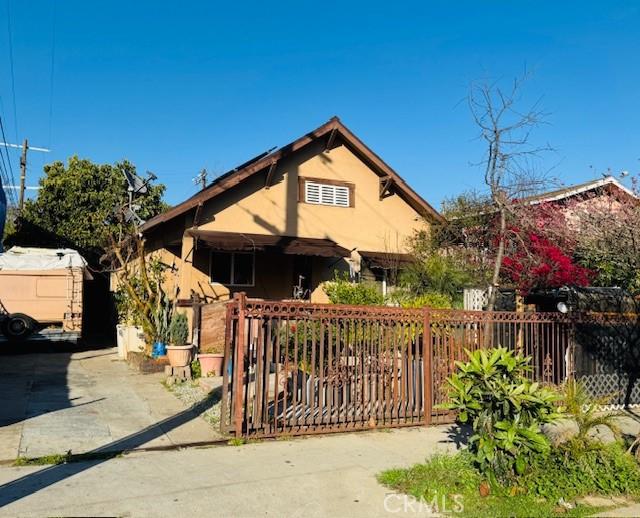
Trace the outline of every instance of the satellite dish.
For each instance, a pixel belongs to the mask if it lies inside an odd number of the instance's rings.
[[[135,223],[139,225],[143,224],[144,222],[135,212],[128,207],[125,206],[122,211],[125,222],[130,223],[134,222]]]
[[[138,194],[146,194],[148,189],[145,181],[134,173],[124,169],[123,173],[126,179],[128,186],[128,190],[133,193]]]

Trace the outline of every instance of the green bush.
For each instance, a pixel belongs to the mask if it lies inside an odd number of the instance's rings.
[[[602,411],[601,407],[609,403],[613,396],[608,396],[597,398],[593,398],[587,391],[583,383],[577,380],[569,379],[564,384],[562,388],[562,396],[564,411],[578,426],[578,433],[574,440],[574,446],[578,443],[582,443],[584,448],[588,448],[594,441],[589,438],[589,432],[595,427],[599,425],[604,425],[611,429],[613,433],[619,436],[619,428],[615,419],[625,413],[617,412]]]
[[[530,359],[513,353],[504,347],[489,350],[466,351],[470,362],[456,362],[458,371],[449,378],[451,403],[443,406],[459,411],[458,418],[462,423],[471,422],[474,433],[469,442],[469,448],[481,472],[486,474],[492,484],[503,483],[512,483],[517,476],[524,474],[533,455],[549,451],[549,442],[540,430],[540,425],[551,421],[558,417],[555,403],[559,398],[554,392],[528,380],[526,375],[530,370]]]
[[[560,498],[566,499],[587,494],[615,495],[619,494],[640,495],[640,471],[637,461],[618,443],[585,449],[581,441],[575,441],[554,449],[548,455],[540,456],[534,460],[531,474],[524,479],[522,485],[535,495],[556,501]]]
[[[530,474],[518,478],[517,483],[506,490],[493,491],[482,497],[479,490],[486,478],[479,470],[473,456],[465,451],[452,455],[436,454],[423,463],[404,469],[393,469],[380,473],[377,478],[380,483],[397,491],[410,495],[422,502],[441,504],[444,495],[450,514],[456,501],[463,505],[462,516],[544,517],[557,515],[576,516],[592,515],[595,509],[581,505],[569,511],[557,505],[559,500],[571,501],[575,498],[586,495],[623,495],[636,496],[640,494],[640,470],[637,463],[618,443],[595,450],[583,451],[579,448],[563,448],[552,451],[547,455],[537,455],[533,460]]]
[[[356,283],[349,280],[346,273],[341,277],[336,273],[333,281],[328,282],[324,284],[323,289],[332,303],[337,304],[360,305],[382,305],[384,302],[384,298],[375,285],[363,283]]]
[[[201,365],[199,361],[195,360],[190,363],[191,369],[192,377],[194,380],[200,378],[202,375]]]
[[[430,250],[425,251],[415,250],[414,252],[419,259],[404,269],[400,276],[400,285],[405,291],[419,296],[425,293],[440,293],[448,296],[451,301],[461,299],[463,290],[472,280],[468,270],[468,265],[455,257],[444,255],[436,251]]]
[[[183,313],[176,313],[172,316],[169,328],[170,337],[172,345],[177,346],[183,346],[186,344],[188,337],[188,321],[187,316]]]
[[[451,309],[453,303],[451,297],[446,294],[434,292],[428,292],[423,294],[410,297],[400,301],[400,305],[405,308],[417,308],[428,307],[438,309]]]

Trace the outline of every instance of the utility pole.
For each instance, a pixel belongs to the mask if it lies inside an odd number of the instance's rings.
[[[49,152],[49,149],[36,147],[29,147],[27,138],[26,137],[22,145],[12,144],[4,142],[0,142],[0,145],[13,148],[21,149],[22,151],[20,159],[20,172],[19,195],[19,210],[22,211],[24,204],[24,195],[26,187],[27,157],[27,151],[30,149],[34,151],[45,152]]]
[[[24,197],[26,177],[27,154],[28,146],[28,140],[25,138],[23,143],[22,152],[20,160],[20,171],[21,169],[20,178],[19,201],[19,211],[22,212],[24,204]]]

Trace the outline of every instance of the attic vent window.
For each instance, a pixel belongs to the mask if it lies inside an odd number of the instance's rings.
[[[341,207],[351,207],[351,190],[349,186],[345,185],[338,185],[306,180],[305,185],[304,198],[306,203],[313,204],[334,206]]]

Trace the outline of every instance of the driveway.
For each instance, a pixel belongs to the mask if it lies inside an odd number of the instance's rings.
[[[220,438],[215,429],[199,418],[161,385],[162,374],[142,375],[134,371],[118,358],[114,348],[79,351],[61,350],[50,344],[45,351],[0,356],[0,393],[3,401],[0,407],[0,461],[12,460],[19,456],[34,457],[72,452],[83,453],[99,449],[103,451],[116,451],[126,449],[164,447],[180,444],[215,440]]]
[[[0,356],[0,389],[4,398],[0,410],[0,499],[0,516],[86,515],[99,516],[375,516],[387,514],[384,505],[387,490],[376,483],[375,476],[380,470],[420,462],[436,451],[455,449],[460,438],[447,427],[420,428],[314,437],[284,441],[267,441],[240,446],[174,447],[220,439],[215,429],[197,415],[204,408],[188,409],[160,384],[163,375],[142,375],[132,370],[110,348],[81,351],[61,351],[51,347],[45,352]],[[12,467],[9,462],[19,456],[34,457],[68,452],[100,454],[92,460],[59,465]],[[105,452],[133,451],[115,459]],[[392,499],[391,509],[400,504]]]
[[[174,451],[133,453],[119,458],[46,467],[0,468],[0,516],[150,516],[319,517],[338,517],[415,516],[415,513],[397,513],[404,506],[401,497],[394,495],[376,482],[375,475],[383,469],[407,466],[421,461],[436,452],[455,449],[457,437],[450,435],[448,427],[431,427],[320,436],[284,441],[267,441],[239,446],[222,446]]]

